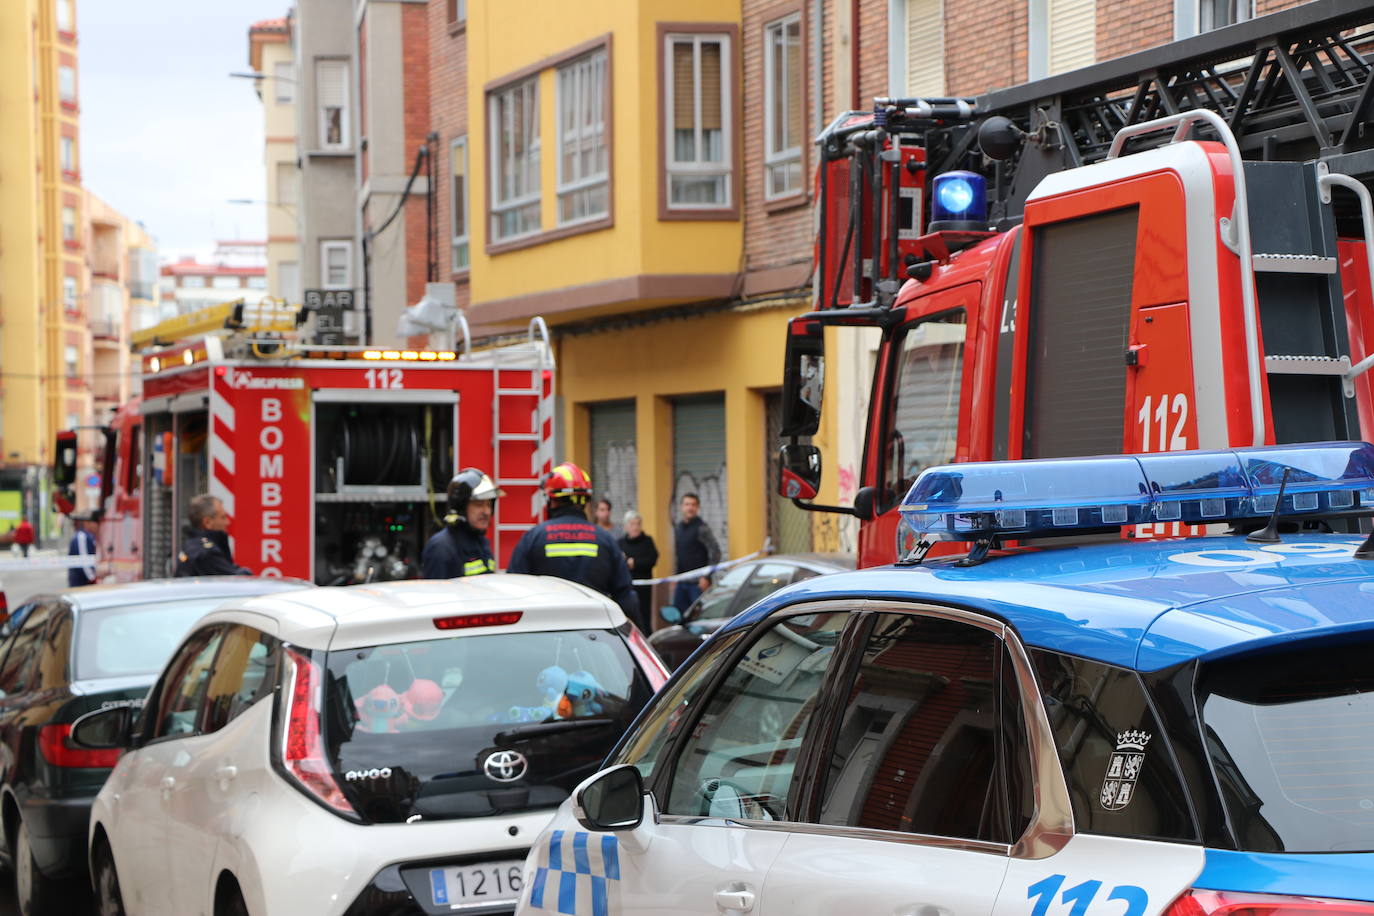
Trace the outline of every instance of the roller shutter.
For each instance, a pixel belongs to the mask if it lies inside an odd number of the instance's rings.
[[[1048,74],[1054,74],[1090,65],[1096,61],[1095,0],[1048,0]]]
[[[624,511],[638,509],[637,482],[636,412],[633,400],[592,405],[589,410],[591,454],[591,465],[589,469],[596,497],[606,497],[612,502],[612,522],[620,526]]]
[[[944,0],[906,0],[906,13],[907,93],[915,97],[943,97],[945,93],[944,24]]]
[[[673,419],[673,468],[674,476],[671,516],[676,523],[678,516],[677,506],[683,493],[696,492],[701,499],[701,517],[711,526],[725,558],[729,556],[726,469],[725,405],[723,394],[678,399],[674,402]]]

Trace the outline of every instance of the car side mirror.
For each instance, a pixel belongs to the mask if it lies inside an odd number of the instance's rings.
[[[635,766],[626,764],[610,768],[595,775],[576,789],[574,795],[573,816],[588,831],[621,831],[637,829],[643,818],[643,797],[645,793],[641,774]]]
[[[820,322],[797,317],[789,320],[783,379],[781,436],[786,437],[812,436],[818,431],[821,418],[825,378],[825,351],[824,328]]]
[[[877,492],[877,488],[873,486],[864,486],[857,491],[854,498],[854,515],[862,521],[872,520],[875,516],[875,511]]]
[[[128,749],[132,744],[131,730],[137,709],[132,706],[117,706],[90,712],[80,717],[73,723],[70,739],[73,744],[88,750]]]
[[[675,606],[669,605],[660,608],[659,613],[661,618],[670,625],[676,625],[681,623],[683,619],[683,612]]]
[[[820,450],[815,445],[795,443],[784,444],[779,453],[779,495],[789,499],[814,499],[818,495],[822,474],[822,460]]]

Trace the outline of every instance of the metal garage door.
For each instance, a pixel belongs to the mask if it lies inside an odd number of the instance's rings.
[[[673,414],[673,461],[674,479],[671,515],[674,521],[678,520],[677,506],[683,492],[696,492],[701,499],[701,516],[711,527],[722,550],[723,558],[730,556],[728,544],[728,520],[726,494],[726,448],[724,395],[718,394],[675,400]]]
[[[590,472],[596,498],[607,497],[612,503],[612,522],[619,526],[625,510],[637,509],[637,483],[636,413],[634,400],[592,405],[589,409],[591,456]]]

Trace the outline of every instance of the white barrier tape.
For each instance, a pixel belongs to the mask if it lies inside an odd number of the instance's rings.
[[[714,565],[705,566],[679,574],[651,579],[637,579],[631,581],[633,586],[646,586],[683,581],[694,581],[703,577],[708,577],[718,571],[723,571],[763,555],[766,550],[760,550],[739,558]]]
[[[7,571],[19,571],[87,567],[93,567],[96,559],[90,556],[71,555],[69,556],[44,556],[24,558],[0,558],[0,572]]]

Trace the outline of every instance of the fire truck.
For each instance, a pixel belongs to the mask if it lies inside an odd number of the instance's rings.
[[[858,516],[860,566],[891,562],[897,556],[897,507],[921,469],[951,462],[1220,448],[1374,436],[1374,303],[1370,289],[1374,214],[1366,184],[1374,175],[1374,7],[1356,0],[1321,0],[1106,63],[970,99],[876,99],[873,111],[844,113],[819,136],[814,310],[790,320],[786,360],[780,493],[804,508]],[[805,440],[819,427],[827,327],[877,328],[880,333],[863,457],[853,506],[817,505],[821,454]],[[1200,534],[1202,527],[1160,521],[1129,530],[1136,538]]]
[[[222,314],[190,317],[191,326],[223,325],[208,333],[185,337],[185,317],[143,332],[141,397],[119,408],[103,435],[98,517],[99,578],[106,582],[171,575],[191,498],[205,492],[220,498],[233,520],[230,530],[235,561],[262,576],[297,577],[324,585],[415,576],[426,538],[442,525],[446,487],[455,469],[474,465],[489,473],[506,494],[497,504],[489,534],[498,563],[504,567],[521,533],[538,521],[540,480],[552,466],[554,361],[544,321],[533,319],[526,339],[505,346],[469,351],[464,321],[462,350],[427,350],[303,345],[295,341],[296,312],[276,305],[246,317],[221,305]],[[61,486],[75,479],[76,431],[59,433],[54,478]],[[72,503],[70,489],[58,501]]]

